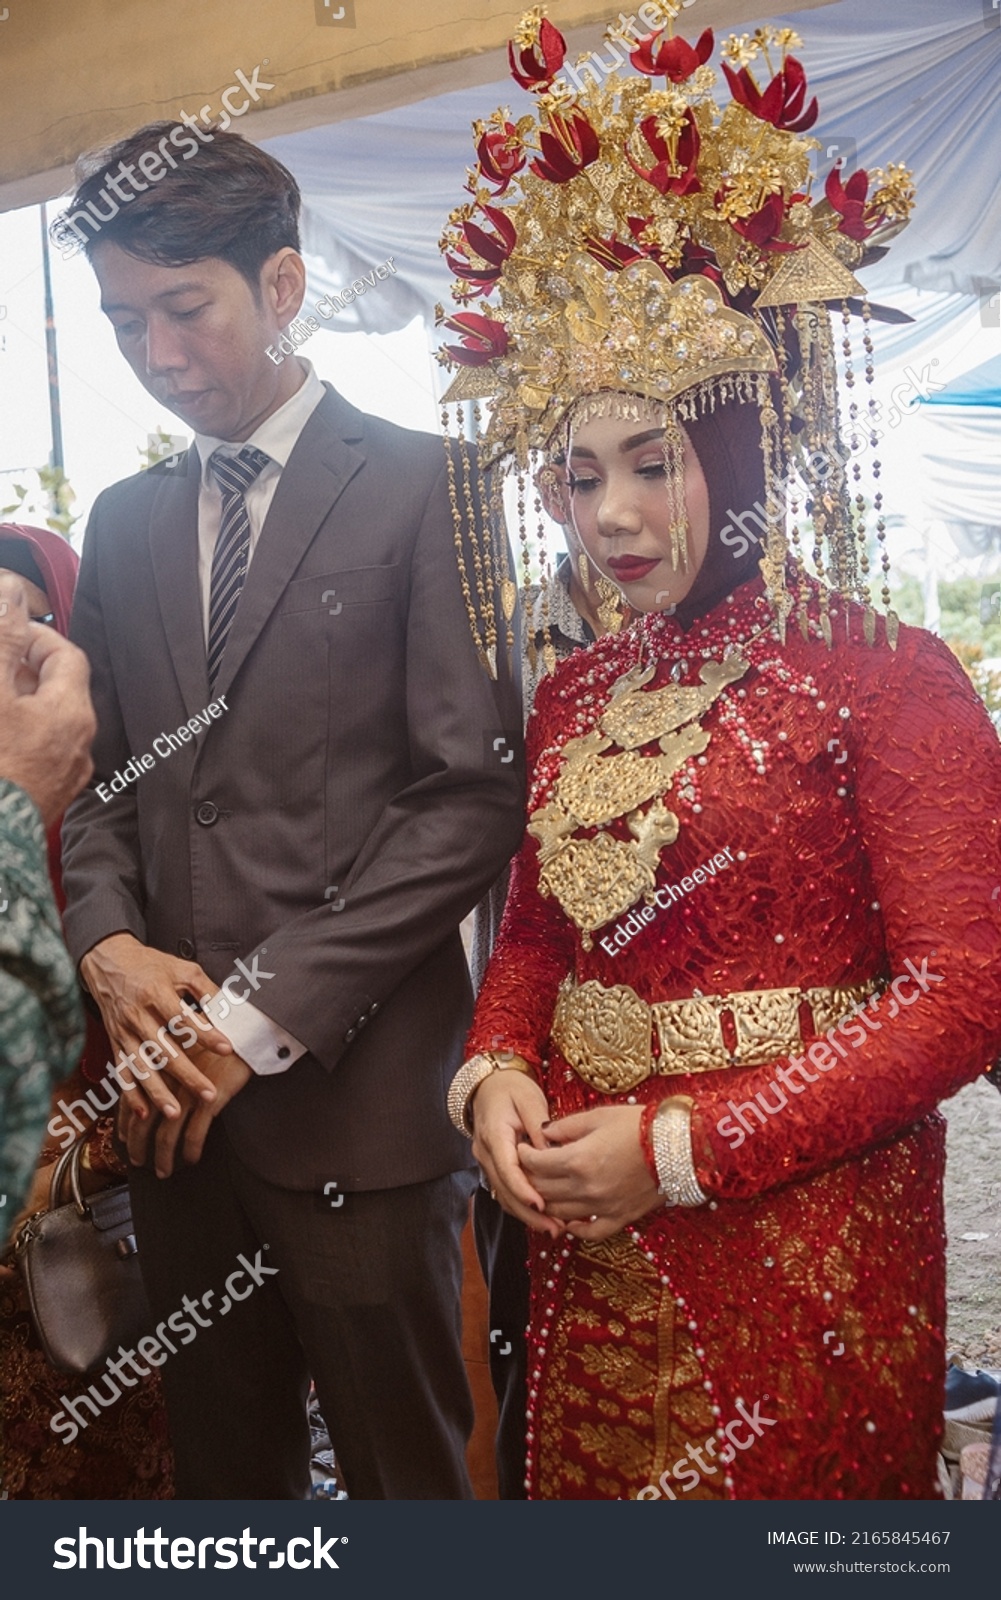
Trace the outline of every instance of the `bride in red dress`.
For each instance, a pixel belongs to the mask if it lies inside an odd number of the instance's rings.
[[[560,486],[588,557],[622,592],[637,621],[564,662],[541,686],[529,724],[529,825],[451,1104],[499,1201],[532,1230],[527,1489],[532,1498],[934,1498],[944,1363],[943,1123],[936,1106],[993,1064],[1001,1048],[1001,746],[986,713],[945,645],[871,605],[865,501],[837,434],[833,343],[826,308],[865,295],[853,275],[875,230],[907,217],[906,173],[856,176],[811,207],[796,160],[808,116],[805,81],[786,32],[760,31],[783,62],[763,96],[748,70],[748,41],[727,46],[734,102],[721,116],[700,77],[713,44],[657,36],[633,49],[633,65],[666,88],[634,80],[587,87],[572,107],[552,97],[562,41],[550,24],[527,18],[511,60],[539,97],[538,159],[523,171],[533,134],[500,118],[481,131],[475,189],[498,244],[491,259],[465,213],[453,214],[452,266],[481,262],[500,314],[456,314],[459,398],[491,398],[484,460],[567,451]],[[747,175],[749,145],[783,174],[761,214],[726,205]],[[812,520],[813,572],[803,557],[796,518]],[[537,266],[542,227],[554,251],[548,274]],[[853,444],[869,426],[852,405]],[[640,134],[663,170],[640,161]]]

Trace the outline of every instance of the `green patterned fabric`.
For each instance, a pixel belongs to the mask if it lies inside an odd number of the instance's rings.
[[[64,944],[49,875],[44,828],[38,810],[25,791],[0,778],[0,1202],[0,1240],[5,1235],[28,1190],[45,1130],[52,1088],[70,1074],[78,1062],[84,1042],[83,1020],[74,969]]]

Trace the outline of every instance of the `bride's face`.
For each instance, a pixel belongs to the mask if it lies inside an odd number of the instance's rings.
[[[679,603],[690,591],[706,554],[709,535],[709,499],[706,481],[694,449],[684,434],[684,472],[688,565],[677,569],[672,565],[670,532],[673,513],[663,454],[664,430],[652,408],[645,415],[641,408],[639,421],[596,417],[572,432],[568,459],[571,508],[574,526],[593,564],[619,587],[631,608],[639,612],[661,610]]]

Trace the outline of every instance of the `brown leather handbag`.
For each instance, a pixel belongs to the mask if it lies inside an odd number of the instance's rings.
[[[80,1180],[80,1162],[85,1135],[63,1152],[53,1173],[48,1210],[34,1213],[21,1225],[14,1247],[15,1260],[26,1285],[31,1316],[47,1362],[58,1371],[79,1375],[90,1373],[121,1345],[132,1346],[153,1324],[140,1274],[128,1184],[119,1184],[83,1198]],[[72,1199],[62,1204],[63,1185],[67,1177]]]

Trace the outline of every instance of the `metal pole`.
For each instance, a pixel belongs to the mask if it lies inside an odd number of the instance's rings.
[[[60,471],[64,470],[64,464],[56,334],[52,296],[46,204],[42,202],[40,211],[45,309],[45,327],[52,447],[49,464]],[[58,511],[53,495],[52,511]]]

